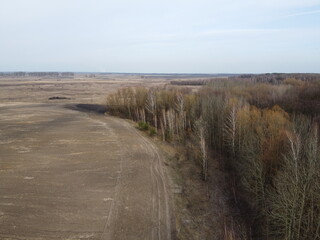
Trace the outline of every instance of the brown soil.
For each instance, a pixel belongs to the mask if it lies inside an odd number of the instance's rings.
[[[0,239],[143,239],[171,239],[174,228],[171,223],[170,197],[166,171],[163,165],[163,158],[156,146],[125,121],[100,114],[99,107],[104,101],[106,94],[124,85],[140,85],[141,81],[124,82],[107,79],[95,80],[91,83],[86,80],[50,80],[0,79],[0,235]],[[63,96],[71,99],[48,100],[51,96]]]

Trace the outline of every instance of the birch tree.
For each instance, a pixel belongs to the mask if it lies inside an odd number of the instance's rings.
[[[152,115],[153,123],[154,126],[156,130],[158,129],[157,118],[157,98],[156,93],[154,89],[150,89],[148,92],[146,103],[146,108],[148,112]]]

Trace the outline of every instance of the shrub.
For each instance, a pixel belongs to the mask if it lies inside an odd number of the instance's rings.
[[[138,124],[138,128],[143,131],[145,131],[149,130],[150,127],[148,122],[139,121]]]
[[[149,135],[151,136],[155,136],[157,133],[156,128],[154,127],[149,127]]]

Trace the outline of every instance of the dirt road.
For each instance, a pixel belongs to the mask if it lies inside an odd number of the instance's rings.
[[[170,209],[166,174],[163,167],[162,158],[155,146],[124,120],[93,113],[88,113],[66,108],[64,104],[7,103],[0,105],[0,239],[73,239],[139,239],[158,240],[171,239]]]

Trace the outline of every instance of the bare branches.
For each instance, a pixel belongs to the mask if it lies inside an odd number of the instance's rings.
[[[225,136],[225,141],[228,147],[229,146],[231,148],[231,152],[233,159],[235,156],[236,152],[235,148],[236,142],[237,121],[237,108],[234,104],[231,108],[230,112],[226,119],[224,128]]]
[[[236,188],[235,195],[241,192],[240,196],[234,197],[236,204],[241,201],[246,203],[246,207],[253,213],[253,228],[257,237],[273,239],[299,240],[320,239],[320,159],[318,126],[312,124],[312,120],[301,117],[291,117],[281,107],[270,105],[279,101],[289,88],[287,85],[276,86],[264,84],[255,84],[221,81],[213,82],[196,93],[192,93],[177,88],[155,89],[132,89],[120,90],[108,97],[108,104],[114,112],[137,121],[142,121],[154,126],[164,141],[179,143],[187,143],[193,147],[194,153],[193,158],[200,162],[204,180],[208,180],[209,152],[215,151],[225,155],[225,163]]]
[[[282,168],[275,179],[275,191],[270,192],[270,215],[272,222],[271,226],[274,233],[284,237],[282,238],[291,240],[298,239],[306,240],[309,239],[319,239],[320,209],[320,198],[319,194],[320,190],[320,165],[319,148],[318,129],[316,126],[312,127],[310,119],[301,118],[294,123],[292,131],[287,133],[289,151],[284,156],[284,160]]]
[[[202,171],[204,180],[206,181],[208,176],[208,155],[207,136],[207,127],[205,123],[201,117],[196,123],[196,127],[197,133],[199,139],[199,143],[201,151],[201,155],[202,161],[201,160],[202,167]]]
[[[147,101],[146,99],[146,104],[145,108],[146,108],[148,112],[152,114],[153,122],[154,125],[156,130],[158,128],[157,121],[157,98],[156,93],[154,89],[150,89],[148,92]]]

